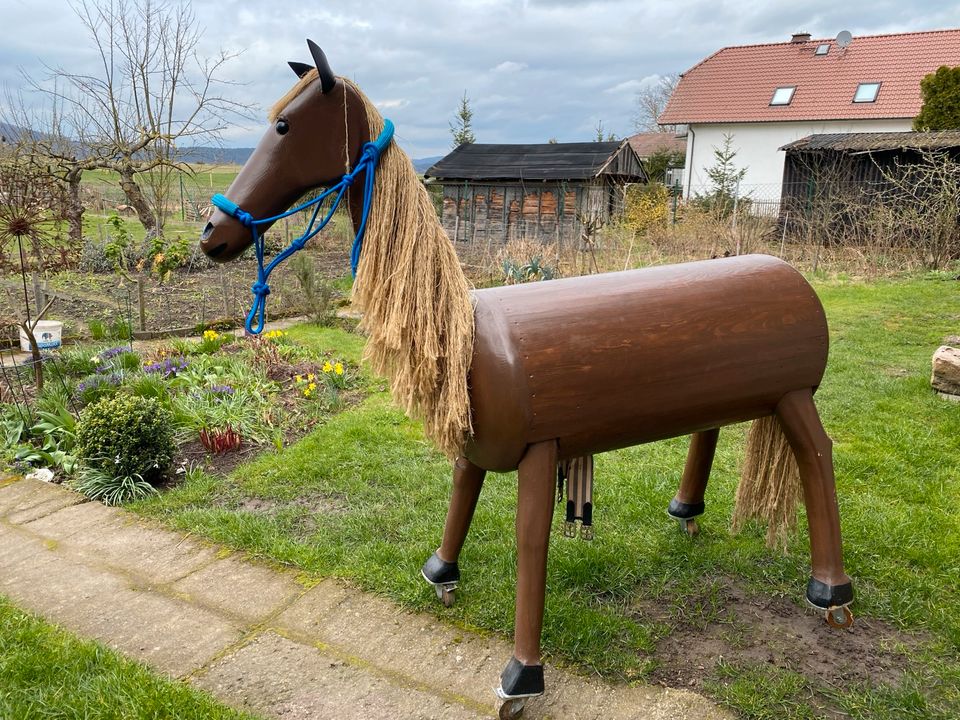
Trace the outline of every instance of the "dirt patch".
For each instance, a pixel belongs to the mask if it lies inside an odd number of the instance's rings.
[[[747,593],[728,577],[704,581],[703,592],[687,599],[683,605],[669,608],[650,600],[637,604],[632,611],[646,622],[653,620],[669,626],[671,630],[659,641],[654,657],[659,665],[652,675],[654,681],[667,686],[681,688],[700,688],[720,661],[736,665],[771,666],[795,672],[809,679],[813,688],[839,688],[858,684],[899,686],[911,654],[928,641],[923,635],[905,633],[884,622],[866,617],[857,617],[852,628],[845,630],[831,629],[820,613],[800,606],[788,599]],[[832,710],[826,698],[821,707],[828,718],[844,716]]]
[[[256,263],[249,258],[231,263],[176,273],[168,282],[161,283],[154,277],[146,278],[144,292],[145,326],[150,332],[195,327],[202,324],[226,322],[232,326],[241,325],[251,305],[250,287],[256,276]],[[64,337],[86,336],[90,320],[97,320],[109,327],[127,322],[139,331],[138,294],[136,286],[115,273],[62,272],[53,274],[45,282],[45,294],[58,297],[49,313],[49,318],[64,321]],[[288,266],[282,264],[271,277],[271,294],[269,302],[269,317],[275,319],[302,314],[306,309],[299,284]],[[349,270],[348,252],[337,249],[310,252],[319,279],[331,280],[344,276]],[[22,313],[23,303],[22,281],[18,274],[0,276],[0,313],[17,317]],[[0,339],[6,346],[15,342],[15,337],[3,335]],[[33,286],[28,283],[27,293],[33,306]],[[338,294],[334,302],[342,300]]]

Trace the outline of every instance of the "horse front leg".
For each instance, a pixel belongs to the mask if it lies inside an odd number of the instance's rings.
[[[501,683],[496,695],[505,703],[501,709],[501,717],[510,717],[522,708],[523,699],[544,693],[540,646],[544,609],[548,546],[553,513],[557,458],[557,442],[552,440],[534,444],[529,447],[520,463],[518,471],[518,499],[516,521],[517,555],[517,580],[515,618],[515,646],[514,655],[501,675]]]
[[[684,471],[676,496],[671,501],[667,511],[669,515],[680,522],[681,530],[692,536],[697,534],[699,530],[694,518],[704,513],[704,496],[716,449],[719,433],[719,427],[692,434]]]
[[[455,591],[460,578],[458,559],[473,517],[485,477],[486,471],[462,457],[456,459],[454,465],[452,493],[444,528],[443,537],[440,547],[427,561],[422,568],[422,576],[435,588],[438,597],[447,608],[453,604]]]
[[[846,627],[852,624],[852,616],[847,606],[853,601],[852,583],[844,570],[840,524],[832,456],[832,442],[823,427],[813,401],[812,390],[807,389],[787,393],[776,406],[776,414],[799,465],[809,528],[811,552],[811,576],[806,593],[808,601],[817,608],[824,610],[827,621],[832,625]]]

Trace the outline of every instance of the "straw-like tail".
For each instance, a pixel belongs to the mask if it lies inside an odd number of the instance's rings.
[[[785,547],[790,532],[795,528],[797,519],[797,507],[802,498],[799,470],[794,454],[776,416],[772,415],[753,421],[749,431],[740,481],[737,491],[732,523],[733,529],[737,532],[749,519],[757,519],[767,525],[766,542],[769,547]]]

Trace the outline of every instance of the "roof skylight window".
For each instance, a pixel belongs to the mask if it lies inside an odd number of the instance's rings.
[[[815,51],[815,55],[827,55],[829,51],[830,47],[830,43],[823,43],[818,45]]]
[[[857,88],[853,101],[855,103],[870,103],[876,101],[881,83],[877,82],[872,82],[870,83],[860,83]]]
[[[776,88],[776,89],[769,104],[772,106],[781,105],[789,105],[796,89],[796,86],[784,86]]]

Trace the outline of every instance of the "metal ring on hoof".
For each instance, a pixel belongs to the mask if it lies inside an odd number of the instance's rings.
[[[685,519],[678,519],[681,532],[690,537],[696,537],[699,533],[699,528],[698,524],[694,518],[687,518]]]
[[[455,600],[455,591],[458,585],[454,584],[435,584],[434,586],[437,597],[446,608],[453,607]]]
[[[848,606],[844,605],[829,608],[824,611],[825,620],[831,627],[841,629],[847,629],[853,626],[854,621],[854,617]]]

